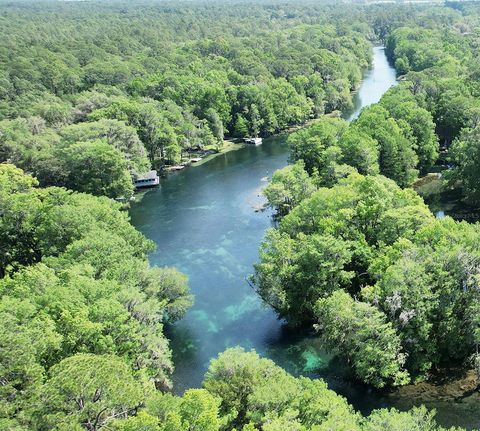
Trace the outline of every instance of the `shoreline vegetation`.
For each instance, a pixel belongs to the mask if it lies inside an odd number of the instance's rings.
[[[433,371],[454,363],[468,372],[446,392],[476,394],[480,372],[480,224],[460,222],[450,217],[436,218],[412,186],[438,190],[438,175],[418,178],[434,169],[442,150],[450,166],[441,177],[471,207],[480,205],[480,72],[478,36],[474,30],[480,23],[480,8],[477,4],[448,2],[443,6],[288,4],[227,5],[195,3],[135,5],[123,2],[76,4],[12,2],[0,4],[0,294],[0,428],[15,431],[286,431],[346,430],[351,431],[445,431],[424,406],[407,410],[379,409],[364,417],[320,379],[294,377],[254,352],[231,347],[211,361],[201,389],[188,389],[182,397],[171,395],[172,353],[163,328],[182,318],[193,303],[187,276],[173,268],[152,267],[147,260],[155,245],[132,226],[129,217],[112,198],[133,196],[132,175],[153,168],[182,163],[182,155],[201,147],[233,151],[237,144],[223,140],[226,134],[241,138],[290,131],[287,140],[292,164],[274,173],[264,192],[280,221],[266,233],[251,281],[262,300],[293,328],[310,325],[329,352],[348,364],[352,378],[378,390],[397,387],[417,398],[437,390],[427,381]],[[403,80],[350,124],[334,113],[348,109],[370,59],[372,35],[386,41],[386,52]]]
[[[223,146],[218,150],[214,147],[205,147],[202,151],[208,152],[215,151],[207,155],[200,161],[193,163],[190,160],[201,154],[193,153],[193,157],[182,161],[181,165],[187,167],[193,167],[200,166],[216,157],[231,151],[236,151],[249,146],[239,139],[233,138],[223,140]],[[335,118],[339,118],[344,114],[340,111],[334,111],[330,113],[325,114],[321,117],[313,118],[302,124],[292,126],[275,134],[268,136],[262,139],[273,139],[281,137],[310,126],[314,124],[322,118],[324,117]],[[175,172],[167,166],[162,173],[166,175]],[[358,87],[356,90],[351,92],[351,95],[355,95],[359,89]]]
[[[191,155],[195,157],[183,158],[181,161],[180,165],[185,167],[192,166],[192,167],[199,166],[218,156],[231,151],[235,151],[244,148],[248,145],[243,143],[241,138],[231,137],[223,140],[222,146],[218,149],[218,145],[213,144],[202,149],[200,153],[194,152]],[[324,117],[339,118],[353,108],[349,106],[344,113],[338,109],[318,117],[309,119],[305,123],[290,126],[271,135],[263,137],[263,139],[272,139],[287,135],[294,132],[310,126]],[[366,73],[372,69],[372,65],[370,63],[362,72],[362,78],[355,88],[350,92],[350,96],[353,98],[359,91]],[[164,166],[160,174],[161,176],[165,176],[176,171],[171,169],[171,166]],[[375,39],[370,41],[372,47],[383,46],[380,40]],[[192,164],[191,159],[200,156],[200,157],[206,152],[212,152],[201,158],[203,159]],[[141,193],[143,191],[137,191],[137,193]]]

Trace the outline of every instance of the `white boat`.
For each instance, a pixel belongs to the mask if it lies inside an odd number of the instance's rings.
[[[262,144],[262,138],[258,137],[254,137],[252,138],[245,138],[244,141],[246,144],[253,145],[257,146]]]

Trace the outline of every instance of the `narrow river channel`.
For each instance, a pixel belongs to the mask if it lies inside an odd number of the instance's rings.
[[[331,359],[310,334],[291,334],[269,308],[265,308],[246,280],[258,256],[258,247],[266,231],[271,225],[271,212],[258,210],[264,202],[260,191],[274,171],[286,165],[288,156],[284,136],[266,139],[262,146],[244,148],[221,155],[197,167],[192,167],[163,179],[160,187],[145,194],[141,202],[131,208],[132,223],[158,246],[150,258],[152,264],[160,266],[175,266],[189,276],[191,290],[195,296],[195,303],[184,319],[167,330],[174,356],[175,370],[173,380],[175,391],[181,393],[187,388],[199,386],[211,358],[227,348],[238,345],[248,349],[254,349],[263,356],[270,358],[291,373],[324,378],[332,389],[345,396],[359,410],[366,413],[375,408],[390,406],[409,407],[415,402],[410,398],[381,394],[350,382],[346,377],[342,365]],[[356,118],[362,108],[378,101],[384,92],[396,82],[395,70],[388,62],[382,47],[374,47],[374,65],[366,74],[361,87],[355,97],[355,108],[343,116],[350,120]],[[470,425],[461,418],[465,416],[464,406],[450,403],[437,404],[434,398],[428,407],[439,406],[439,421],[445,424]]]

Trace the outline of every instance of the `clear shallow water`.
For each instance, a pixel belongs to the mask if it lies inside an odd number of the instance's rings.
[[[396,74],[395,70],[389,62],[385,54],[384,47],[380,46],[373,47],[373,61],[372,68],[366,72],[360,88],[354,95],[354,108],[341,116],[349,121],[356,119],[363,108],[379,101],[381,97],[391,86],[396,85]]]
[[[262,146],[244,148],[221,155],[204,164],[173,174],[162,180],[160,187],[147,193],[131,210],[132,223],[157,245],[157,249],[150,257],[152,264],[163,266],[175,266],[189,276],[191,289],[195,296],[195,304],[188,312],[185,318],[167,330],[174,356],[175,370],[173,377],[175,391],[180,394],[186,389],[199,386],[211,358],[229,347],[239,345],[247,349],[254,349],[263,356],[270,358],[291,373],[324,378],[332,389],[345,396],[358,409],[365,413],[377,408],[389,406],[410,407],[414,401],[411,397],[389,396],[353,383],[347,378],[343,365],[330,358],[311,334],[290,332],[271,310],[265,307],[246,281],[258,256],[258,247],[267,228],[271,227],[271,212],[258,210],[264,202],[260,191],[274,171],[286,165],[288,156],[284,136],[266,139]],[[378,101],[383,93],[395,83],[395,71],[388,63],[382,47],[375,47],[373,68],[366,75],[361,87],[355,96],[355,108],[343,116],[350,120],[357,117],[362,107]],[[457,408],[457,416],[465,416]],[[449,414],[443,423],[449,423]],[[456,417],[451,423],[459,423]]]

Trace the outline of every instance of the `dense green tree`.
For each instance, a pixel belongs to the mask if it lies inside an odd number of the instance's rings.
[[[408,412],[400,412],[394,409],[386,410],[388,409],[377,410],[373,411],[365,422],[363,429],[366,431],[379,431],[387,429],[393,431],[436,431],[441,429],[435,422],[433,418],[434,414],[430,412],[424,407],[414,408]]]
[[[262,384],[265,378],[279,378],[287,374],[283,370],[275,366],[272,361],[265,359],[260,359],[258,355],[254,352],[245,352],[240,348],[235,348],[224,351],[216,360],[211,363],[203,383],[205,389],[222,400],[220,407],[221,414],[228,417],[231,424],[240,424],[246,419],[249,397],[254,391],[258,385]]]
[[[381,174],[396,181],[401,187],[410,186],[415,179],[417,174],[416,168],[418,161],[417,155],[414,150],[414,145],[404,134],[398,123],[391,117],[386,109],[379,105],[375,105],[365,109],[357,120],[353,123],[353,127],[374,139],[378,142],[379,156],[379,165]]]
[[[287,317],[290,323],[299,324],[314,320],[313,308],[316,301],[342,287],[353,293],[361,286],[369,282],[368,268],[372,260],[381,250],[384,245],[392,244],[401,237],[410,238],[423,226],[434,218],[419,196],[412,190],[402,190],[392,181],[385,178],[352,174],[332,188],[321,188],[308,199],[303,201],[282,219],[277,229],[269,231],[261,247],[260,261],[255,267],[256,272],[253,279],[258,292],[265,302],[272,306],[282,317]]]
[[[346,270],[352,259],[352,244],[328,234],[317,234],[307,235],[300,233],[293,238],[286,233],[271,230],[266,236],[265,241],[261,249],[261,262],[255,266],[256,274],[254,279],[257,290],[264,301],[272,307],[283,317],[288,317],[290,324],[300,324],[313,318],[313,306],[316,300],[338,289],[349,286],[355,273]]]
[[[480,130],[477,126],[475,129],[465,129],[453,143],[451,150],[450,158],[454,166],[451,172],[447,172],[447,177],[452,185],[459,183],[463,191],[468,202],[476,206],[480,203],[480,176],[478,171],[478,167],[480,162]]]
[[[0,281],[0,315],[5,323],[0,332],[2,351],[0,358],[0,372],[3,384],[0,393],[0,420],[28,426],[34,415],[39,424],[35,429],[48,429],[57,424],[55,409],[45,407],[39,392],[45,378],[56,365],[78,354],[116,355],[123,367],[158,389],[168,389],[172,366],[168,342],[163,334],[163,324],[181,318],[193,300],[188,291],[186,277],[172,268],[150,268],[146,259],[147,253],[152,250],[152,244],[130,225],[127,216],[114,201],[56,188],[40,189],[34,179],[11,165],[0,164],[0,199],[2,203],[0,264],[3,277]],[[72,406],[71,418],[58,429],[76,429],[81,425]]]
[[[143,410],[139,411],[137,415],[128,417],[127,419],[117,419],[113,424],[108,426],[112,429],[120,431],[161,431],[160,422],[158,418],[149,414]]]
[[[365,382],[380,388],[386,385],[402,385],[409,381],[408,373],[403,370],[406,355],[401,352],[400,339],[395,330],[384,314],[370,304],[356,301],[344,291],[336,291],[330,296],[317,302],[315,312],[319,322],[316,327],[320,332],[322,338],[328,347],[346,359],[351,365],[355,376]]]
[[[60,132],[62,139],[68,146],[80,142],[93,141],[99,139],[105,139],[111,145],[120,151],[128,161],[130,170],[139,173],[146,172],[149,168],[149,163],[146,156],[146,151],[134,128],[127,126],[122,121],[104,119],[97,122],[82,123],[65,127]]]
[[[106,195],[112,197],[129,196],[132,191],[130,172],[145,172],[149,167],[144,148],[134,130],[117,121],[103,120],[96,123],[87,123],[65,127],[60,131],[60,135],[46,128],[43,120],[35,117],[27,119],[8,121],[3,121],[0,127],[3,136],[2,159],[8,161],[34,173],[39,179],[42,185],[57,185],[66,186],[79,191],[85,191],[98,195]]]
[[[337,146],[337,143],[347,127],[347,123],[340,119],[325,117],[309,127],[300,130],[289,135],[287,141],[290,151],[290,157],[292,161],[303,160],[305,166],[305,170],[311,175],[315,169],[320,172],[327,168],[328,158],[326,161],[326,150],[331,147]]]
[[[18,267],[40,260],[41,254],[34,233],[38,227],[38,211],[41,206],[40,198],[34,193],[33,188],[39,184],[33,177],[24,175],[20,169],[8,164],[0,164],[0,204],[1,209],[0,226],[0,276],[4,276],[9,271],[15,271]]]
[[[217,140],[222,141],[224,138],[224,126],[220,117],[218,113],[212,108],[211,108],[206,111],[206,117],[209,123],[212,133],[215,137]]]
[[[79,142],[69,146],[59,152],[59,158],[65,170],[65,182],[59,183],[71,189],[102,196],[108,196],[113,198],[122,197],[130,197],[133,192],[133,187],[131,179],[127,169],[127,164],[121,152],[111,146],[103,140],[98,140],[94,141]]]
[[[355,25],[343,16],[325,6],[311,9],[304,5],[292,6],[294,20],[265,5],[255,5],[254,11],[243,4],[233,18],[231,7],[217,5],[211,9],[198,5],[184,5],[171,8],[161,5],[142,5],[145,14],[139,14],[133,8],[115,3],[107,6],[97,3],[89,11],[75,7],[68,10],[49,6],[39,10],[26,10],[13,5],[2,5],[2,12],[9,20],[2,20],[3,42],[0,47],[0,121],[39,117],[45,126],[43,132],[9,134],[4,149],[0,132],[0,161],[12,162],[38,177],[43,185],[65,185],[58,147],[98,139],[103,139],[122,152],[132,174],[183,162],[190,151],[223,147],[223,137],[267,136],[332,111],[350,107],[352,103],[351,91],[359,85],[363,69],[371,63],[370,31],[365,23]],[[331,159],[326,174],[331,182],[344,175],[342,163]],[[31,21],[35,21],[36,36],[34,41],[29,37]],[[145,160],[144,147],[150,160]]]
[[[203,430],[282,431],[288,430],[299,431],[368,431],[388,429],[400,431],[414,430],[423,431],[445,431],[433,421],[434,412],[429,412],[423,407],[406,412],[383,409],[374,411],[370,416],[364,417],[354,411],[345,399],[328,389],[326,383],[320,379],[298,378],[291,376],[269,360],[260,358],[254,351],[247,352],[240,348],[231,348],[220,354],[216,359],[212,360],[204,382],[205,389],[189,389],[181,398],[169,394],[149,393],[144,405],[136,414],[126,419],[119,419],[109,423],[109,428],[119,431],[190,431]],[[242,408],[242,416],[237,409]]]
[[[317,429],[359,430],[359,417],[343,399],[328,389],[325,383],[320,380],[313,381],[306,378],[294,378],[269,360],[260,358],[254,351],[246,352],[240,348],[233,348],[221,353],[218,358],[212,361],[204,381],[204,387],[210,392],[221,399],[220,414],[229,420],[229,424],[239,426],[248,423],[263,430],[281,430],[283,426],[290,426],[294,429]],[[243,429],[249,429],[248,425]]]
[[[311,175],[317,171],[319,183],[326,186],[332,186],[341,178],[356,170],[363,174],[375,174],[379,172],[388,177],[393,179],[402,187],[410,185],[417,177],[417,165],[424,170],[432,166],[436,159],[438,148],[433,122],[429,113],[412,102],[411,106],[403,103],[403,111],[395,105],[397,121],[382,105],[377,104],[363,110],[358,119],[349,125],[342,119],[324,117],[314,124],[289,135],[287,142],[289,144],[291,161],[304,160],[306,171]],[[414,118],[419,122],[414,126],[409,126]]]
[[[402,121],[402,125],[406,130],[407,136],[410,135],[415,141],[414,149],[418,157],[418,169],[423,173],[427,172],[437,161],[439,148],[438,139],[435,133],[435,125],[433,121],[432,114],[424,108],[419,106],[413,95],[407,90],[405,86],[400,85],[387,92],[382,98],[381,105],[386,108],[392,117],[398,121]]]
[[[263,191],[270,205],[276,209],[279,215],[285,215],[299,203],[313,194],[316,188],[313,182],[304,169],[304,164],[301,160],[278,171],[273,174],[271,181]]]
[[[354,127],[350,127],[342,136],[338,143],[339,146],[343,155],[343,162],[356,168],[359,173],[366,175],[373,175],[379,173],[379,153],[378,142],[365,133]]]
[[[182,431],[186,430],[191,431],[201,430],[210,431],[218,431],[220,428],[220,421],[218,415],[219,400],[212,396],[208,391],[201,389],[189,389],[183,396],[178,406],[178,410],[169,412],[162,430],[167,431]]]
[[[0,314],[3,323],[0,333],[0,377],[2,381],[0,397],[0,420],[15,417],[19,411],[21,418],[25,419],[23,411],[27,410],[36,402],[35,398],[45,374],[45,368],[38,358],[45,358],[52,354],[59,349],[62,338],[55,330],[55,324],[47,314],[38,314],[30,301],[11,298],[2,298],[0,309]]]
[[[235,136],[240,137],[245,137],[249,135],[249,131],[247,122],[243,116],[239,114],[238,113],[235,124],[234,129]]]
[[[35,170],[35,166],[38,162],[45,150],[49,150],[60,143],[59,137],[54,131],[47,128],[45,120],[39,117],[31,117],[12,120],[5,120],[0,122],[0,158],[1,162],[12,163],[23,169]]]
[[[378,281],[374,287],[366,289],[364,293],[365,298],[380,307],[395,326],[402,339],[403,348],[408,355],[406,365],[422,378],[432,366],[466,358],[475,353],[478,343],[477,333],[479,323],[476,317],[478,300],[478,293],[476,289],[478,273],[478,226],[465,223],[457,223],[447,217],[426,226],[417,233],[413,243],[409,241],[402,241],[397,244],[384,256],[375,261],[371,269]]]
[[[126,417],[142,404],[144,397],[142,384],[136,381],[127,365],[118,357],[105,355],[79,354],[63,360],[50,370],[50,377],[39,392],[43,402],[39,412],[35,412],[35,416],[39,416],[39,424],[38,429],[80,429],[78,425],[87,430],[96,431],[107,428],[110,421],[118,417]]]

